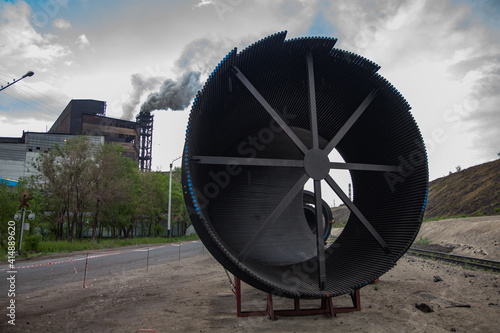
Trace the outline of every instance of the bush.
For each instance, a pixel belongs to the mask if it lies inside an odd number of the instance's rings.
[[[40,250],[40,243],[42,240],[42,235],[38,234],[34,235],[32,235],[27,237],[24,242],[24,250],[30,252],[39,252]]]
[[[414,242],[417,244],[421,244],[426,245],[431,243],[431,240],[427,237],[423,237],[421,235],[419,239]]]

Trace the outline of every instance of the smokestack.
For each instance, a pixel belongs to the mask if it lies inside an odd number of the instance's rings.
[[[139,125],[139,148],[138,157],[139,169],[142,171],[151,171],[152,149],[152,142],[153,120],[153,115],[150,113],[140,112],[136,117],[136,121]]]
[[[200,76],[200,72],[187,72],[177,81],[169,79],[165,80],[158,91],[150,94],[142,105],[140,111],[142,113],[148,113],[154,110],[165,110],[169,109],[174,110],[182,110],[189,106],[197,91],[201,89]]]
[[[151,93],[141,107],[140,112],[136,117],[136,120],[139,124],[140,136],[138,160],[140,171],[151,171],[153,118],[151,111],[156,110],[182,110],[188,107],[197,92],[201,87],[200,79],[200,72],[187,72],[177,81],[168,79],[163,82],[158,92]],[[132,82],[134,86],[134,93],[131,97],[131,101],[128,106],[137,105],[141,94],[150,84],[154,84],[152,80],[146,81],[137,74],[132,77]]]

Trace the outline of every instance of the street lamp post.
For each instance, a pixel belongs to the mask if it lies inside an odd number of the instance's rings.
[[[33,71],[29,71],[19,79],[17,80],[14,79],[14,81],[10,83],[9,82],[6,86],[2,86],[0,87],[0,91],[1,91],[23,79],[27,77],[30,77],[34,75],[34,73]]]
[[[167,237],[171,238],[171,195],[172,179],[173,163],[177,160],[178,160],[183,156],[179,156],[173,160],[172,161],[170,165],[170,173],[169,178],[170,176],[169,183],[169,192],[168,211],[168,224]]]
[[[25,222],[25,215],[26,209],[24,208],[29,208],[29,204],[28,203],[31,199],[28,195],[28,194],[25,188],[22,197],[18,200],[22,203],[21,204],[19,208],[21,211],[21,220],[20,235],[18,247],[18,254],[21,254],[21,250],[23,233]],[[29,216],[30,221],[34,218],[34,214],[31,212]],[[20,213],[15,214],[18,216],[19,214]],[[16,215],[15,218],[16,221],[18,218],[16,219]]]
[[[25,212],[25,208],[24,206],[22,207],[21,220],[20,235],[18,247],[18,253],[20,256],[21,252],[22,242],[24,228]]]

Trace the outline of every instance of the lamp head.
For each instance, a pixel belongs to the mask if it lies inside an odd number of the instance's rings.
[[[30,77],[34,75],[34,72],[33,71],[29,71],[21,78]]]

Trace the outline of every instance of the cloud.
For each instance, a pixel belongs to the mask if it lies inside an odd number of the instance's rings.
[[[194,6],[195,7],[201,7],[209,5],[213,5],[214,4],[214,0],[201,0],[199,3]]]
[[[81,34],[77,39],[76,43],[80,49],[83,49],[89,45],[91,45],[90,44],[85,34]]]
[[[192,41],[185,46],[180,56],[175,63],[176,67],[183,71],[200,71],[204,77],[208,76],[222,58],[233,48],[235,43],[229,39],[218,39],[212,36],[213,37],[206,37],[197,39]]]
[[[132,91],[127,102],[122,104],[122,119],[131,119],[136,112],[142,96],[149,91],[150,93],[140,109],[141,112],[149,112],[155,110],[164,109],[181,110],[187,107],[196,93],[201,88],[200,77],[203,81],[212,71],[220,60],[233,48],[235,43],[230,39],[219,39],[212,36],[194,40],[186,45],[183,49],[180,56],[174,63],[174,73],[181,73],[177,80],[163,78],[155,76],[147,76],[138,73],[131,75]],[[150,92],[155,88],[159,90],[156,92]],[[181,92],[181,89],[186,90]]]
[[[447,130],[450,136],[467,134],[474,138],[468,148],[482,158],[495,158],[500,148],[500,135],[498,135],[500,107],[498,93],[500,89],[500,34],[498,24],[496,28],[479,19],[485,15],[485,11],[475,12],[468,2],[438,1],[394,1],[338,0],[330,5],[325,16],[337,29],[339,33],[338,47],[360,54],[381,65],[381,74],[388,78],[400,90],[413,107],[413,113],[423,130],[424,138],[437,128]],[[448,142],[449,147],[453,147],[453,142]],[[354,21],[356,28],[351,28]]]
[[[71,28],[71,26],[70,22],[61,18],[59,18],[53,21],[53,26],[56,28],[63,30],[67,30]]]
[[[500,65],[498,61],[483,59],[481,63],[484,65],[470,72],[474,77],[473,81],[473,86],[469,94],[465,96],[463,102],[455,110],[457,117],[467,123],[465,127],[465,131],[474,135],[471,145],[476,151],[477,158],[490,159],[496,158],[498,153],[500,153],[500,96],[498,92],[500,91]],[[497,59],[500,59],[500,52],[497,52]]]
[[[60,59],[72,54],[69,48],[56,42],[56,36],[49,34],[39,34],[30,24],[29,18],[31,13],[30,7],[24,2],[19,2],[15,5],[7,3],[3,5],[3,11],[1,15],[2,25],[0,25],[0,58],[9,60],[8,68],[25,67],[45,67],[57,63]],[[0,69],[7,68],[7,64],[0,64]]]

